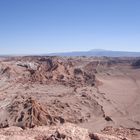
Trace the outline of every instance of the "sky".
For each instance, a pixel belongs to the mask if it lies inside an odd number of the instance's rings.
[[[120,50],[123,51],[140,51],[140,0],[0,0],[0,54],[45,54],[55,52],[82,51],[87,51],[93,49]]]

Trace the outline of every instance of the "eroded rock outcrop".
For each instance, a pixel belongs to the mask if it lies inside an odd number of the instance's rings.
[[[5,108],[5,112],[1,115],[5,115],[5,119],[3,116],[3,120],[0,122],[0,126],[1,128],[11,126],[17,126],[23,128],[27,128],[25,127],[31,128],[36,126],[49,125],[47,126],[53,125],[59,123],[64,123],[64,119],[58,116],[54,116],[50,114],[48,110],[44,109],[43,106],[34,99],[31,97],[25,98],[27,97],[21,96],[16,96],[9,105]]]
[[[132,63],[132,66],[135,68],[140,68],[140,59],[137,60]]]
[[[61,84],[67,86],[74,86],[72,87],[79,86],[85,86],[89,85],[93,86],[95,84],[96,80],[94,72],[86,71],[82,68],[78,68],[78,66],[73,64],[69,59],[64,59],[57,57],[33,57],[25,58],[23,57],[22,59],[18,59],[13,61],[9,64],[8,60],[0,65],[1,70],[0,71],[0,76],[4,78],[6,77],[8,81],[17,82],[24,84],[28,83],[35,84],[33,83],[46,84]],[[78,70],[82,72],[79,73]]]

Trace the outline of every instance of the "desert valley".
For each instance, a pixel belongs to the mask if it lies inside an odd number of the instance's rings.
[[[27,56],[23,57],[1,57],[0,60],[0,140],[53,140],[140,140],[140,58],[122,57],[67,57],[45,56]]]

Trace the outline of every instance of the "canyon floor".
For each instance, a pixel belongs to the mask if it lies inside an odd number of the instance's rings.
[[[32,139],[39,140],[115,140],[140,140],[140,58],[123,58],[95,57],[58,57],[54,56],[50,57],[46,56],[27,56],[25,57],[1,57],[0,60],[0,140]]]

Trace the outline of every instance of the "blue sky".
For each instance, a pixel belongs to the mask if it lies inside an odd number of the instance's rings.
[[[138,51],[140,51],[140,0],[0,0],[0,54],[43,54],[52,52],[81,51],[90,50],[96,48],[111,50]]]

